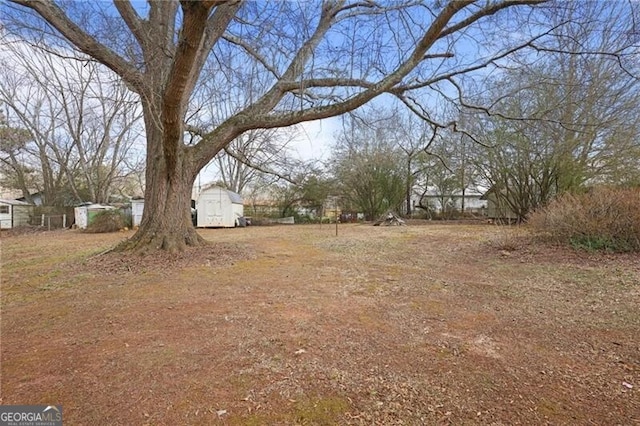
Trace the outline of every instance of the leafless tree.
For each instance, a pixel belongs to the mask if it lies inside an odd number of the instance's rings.
[[[402,155],[405,171],[405,212],[407,216],[411,216],[413,212],[413,195],[420,183],[424,181],[424,174],[430,172],[426,169],[431,166],[423,158],[431,151],[433,142],[436,138],[437,130],[431,123],[421,119],[406,109],[396,109],[393,112],[393,119],[390,125],[393,129],[393,139]]]
[[[330,0],[319,2],[151,1],[142,9],[125,0],[114,0],[115,9],[106,7],[95,13],[102,3],[60,3],[44,0],[10,0],[17,8],[9,11],[12,18],[27,9],[46,21],[50,34],[60,34],[71,43],[121,76],[129,88],[140,95],[147,135],[146,206],[141,228],[124,248],[177,250],[203,242],[191,225],[189,205],[191,188],[197,173],[240,134],[253,129],[281,127],[342,114],[356,109],[383,93],[397,97],[420,112],[418,102],[421,92],[438,89],[439,83],[486,66],[542,37],[546,31],[541,23],[526,27],[530,15],[519,17],[515,10],[527,11],[541,0],[456,1],[424,3],[410,0],[384,5],[367,1]],[[183,142],[190,111],[198,111],[197,102],[223,104],[239,97],[238,108],[206,130],[197,143],[190,145]],[[509,19],[524,37],[511,39],[503,34],[492,34],[478,29],[501,17]],[[213,67],[217,77],[215,98],[203,99],[196,90],[204,67]],[[41,28],[32,16],[21,18],[20,23],[29,25],[26,36]],[[487,51],[488,37],[505,43],[499,48]],[[259,83],[263,90],[246,92],[247,81]],[[43,42],[50,43],[51,37],[46,35]],[[469,56],[474,50],[483,54]]]
[[[4,57],[3,70],[0,80],[0,99],[7,109],[13,124],[29,133],[29,140],[18,147],[14,145],[11,151],[3,150],[8,168],[16,183],[25,193],[34,190],[41,191],[45,204],[63,204],[76,201],[107,202],[110,194],[116,191],[118,184],[138,167],[140,154],[134,152],[135,141],[141,137],[141,109],[136,107],[137,98],[108,70],[83,55],[67,59],[41,52],[15,40],[4,45],[1,53]],[[25,168],[31,169],[37,178],[26,183]]]
[[[58,102],[40,85],[33,85],[28,73],[14,73],[15,69],[5,62],[0,85],[0,95],[6,111],[8,125],[15,128],[22,128],[29,134],[29,138],[19,145],[14,145],[3,151],[5,173],[10,176],[15,176],[16,184],[26,193],[35,189],[40,191],[46,204],[55,204],[60,201],[58,195],[62,193],[66,180],[66,168],[70,161],[72,147],[67,138],[61,138],[59,124],[55,121],[59,110],[50,107]],[[32,171],[33,178],[27,182],[22,170]],[[6,160],[11,158],[11,164]]]
[[[295,160],[294,155],[288,147],[293,136],[277,129],[255,129],[246,132],[239,136],[226,147],[215,157],[214,162],[219,176],[225,187],[239,194],[261,174],[267,174],[293,183],[295,174],[299,171],[300,162]]]
[[[382,214],[389,210],[398,211],[404,200],[406,186],[405,159],[398,139],[399,129],[397,125],[397,116],[388,110],[367,108],[366,112],[358,115],[352,114],[345,118],[343,130],[338,136],[331,162],[334,176],[342,199],[362,212],[368,220],[375,220]],[[360,115],[368,117],[363,119]]]
[[[600,183],[616,184],[637,181],[637,168],[640,161],[640,117],[637,112],[640,108],[640,54],[638,50],[639,37],[634,31],[634,17],[639,17],[638,9],[634,4],[591,2],[576,3],[557,11],[549,20],[566,23],[553,29],[554,39],[535,48],[545,55],[526,68],[504,70],[486,89],[486,96],[494,100],[490,110],[465,102],[470,110],[483,112],[483,118],[478,121],[476,135],[483,135],[487,147],[476,146],[476,160],[487,182],[491,184],[500,200],[522,220],[533,210],[548,203],[553,196],[569,191],[579,191]]]
[[[0,181],[4,187],[19,189],[28,203],[34,203],[30,189],[36,187],[37,179],[33,169],[29,167],[23,159],[23,152],[26,146],[32,139],[30,134],[27,130],[12,126],[8,123],[6,115],[0,107]]]

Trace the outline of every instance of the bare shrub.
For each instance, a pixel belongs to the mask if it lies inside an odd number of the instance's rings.
[[[117,210],[105,210],[105,211],[98,213],[87,227],[85,231],[91,233],[100,233],[117,232],[126,227],[125,220],[122,214]]]
[[[506,252],[513,252],[521,249],[528,245],[531,242],[530,235],[525,229],[520,226],[499,226],[496,233],[488,240],[489,245],[494,249]]]
[[[548,206],[533,213],[529,219],[530,226],[540,234],[545,235],[553,241],[561,243],[568,243],[577,248],[592,250],[602,250],[618,252],[640,251],[640,189],[600,187],[583,194],[566,194],[551,202]]]

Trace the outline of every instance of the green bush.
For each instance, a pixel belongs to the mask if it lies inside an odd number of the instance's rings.
[[[105,210],[105,211],[98,213],[87,227],[85,231],[91,233],[100,233],[117,232],[126,227],[125,219],[119,210]]]
[[[554,241],[569,244],[578,249],[611,251],[616,252],[640,251],[640,189],[599,187],[584,194],[566,194],[556,199],[546,207],[533,213],[529,219],[530,226],[539,233],[546,235]]]

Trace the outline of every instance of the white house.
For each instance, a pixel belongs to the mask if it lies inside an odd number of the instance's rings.
[[[0,229],[9,229],[20,226],[28,225],[30,217],[33,213],[33,205],[19,200],[14,200],[0,199]]]
[[[464,204],[465,213],[484,214],[487,207],[487,201],[483,197],[484,192],[482,188],[470,187],[466,189],[463,195],[461,190],[456,190],[443,194],[436,186],[426,188],[427,190],[413,198],[413,203],[414,207],[420,204],[430,207],[434,213],[440,213],[452,209],[457,211],[461,211]]]
[[[236,227],[239,223],[239,218],[244,216],[243,205],[243,201],[241,195],[216,185],[212,184],[203,188],[199,193],[196,201],[197,219],[197,227]]]

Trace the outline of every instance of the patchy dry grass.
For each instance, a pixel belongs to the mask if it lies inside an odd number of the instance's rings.
[[[640,314],[640,262],[638,256],[577,253],[556,247],[536,245],[524,235],[500,235],[504,230],[492,226],[440,225],[398,227],[343,225],[337,238],[332,227],[316,225],[200,231],[212,246],[172,258],[128,258],[118,254],[96,256],[131,233],[91,235],[67,230],[2,238],[1,375],[0,404],[63,404],[65,421],[72,425],[201,424],[255,425],[412,424],[640,424]]]

